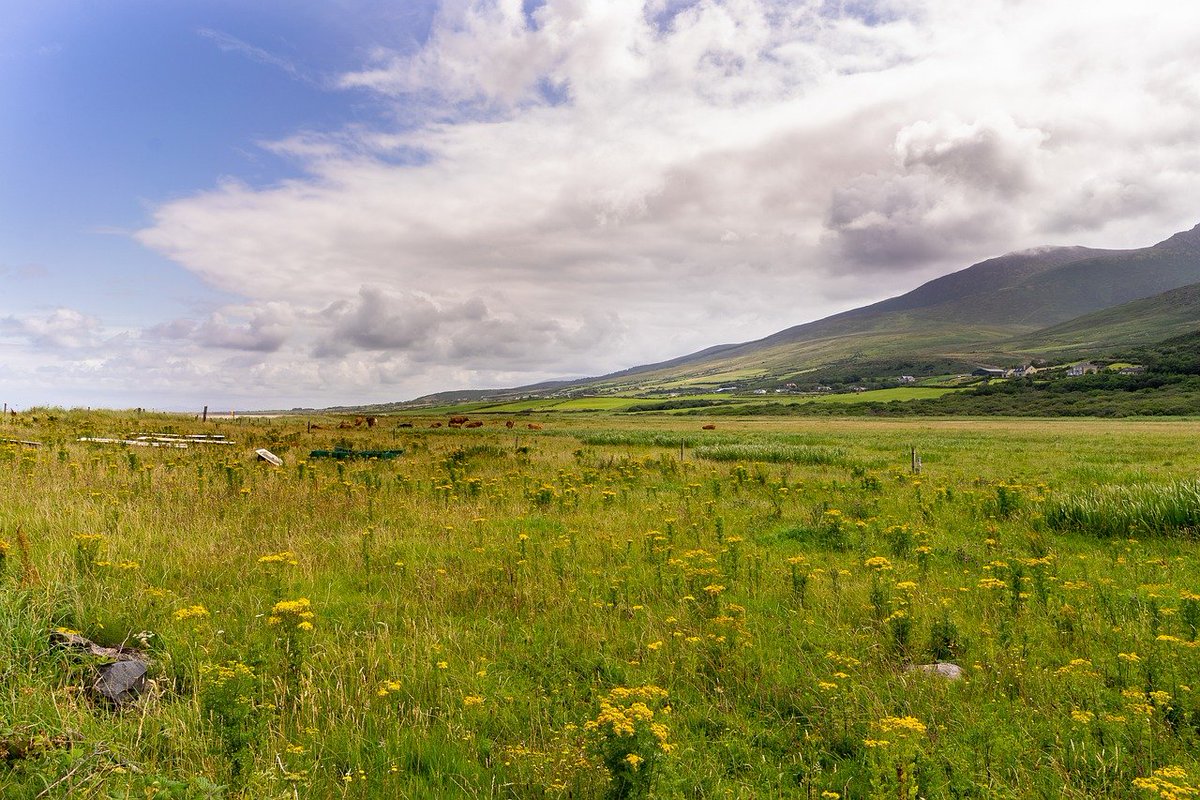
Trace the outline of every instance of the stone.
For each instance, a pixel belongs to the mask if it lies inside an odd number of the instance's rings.
[[[138,660],[124,660],[101,666],[99,676],[93,688],[96,693],[115,706],[120,706],[135,699],[145,689],[147,668],[146,662]]]
[[[963,669],[957,665],[946,662],[935,662],[937,663],[918,665],[911,665],[905,670],[909,672],[921,672],[932,675],[938,676],[950,681],[956,681],[963,677]]]

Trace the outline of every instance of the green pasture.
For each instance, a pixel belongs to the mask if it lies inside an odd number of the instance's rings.
[[[994,798],[1184,798],[1200,793],[1200,458],[1198,421],[683,417],[667,414],[482,414],[483,428],[430,428],[442,411],[381,417],[371,429],[344,416],[198,421],[188,417],[38,409],[0,423],[0,445],[0,797],[7,798]],[[54,632],[76,632],[102,645],[134,648],[150,667],[139,697],[115,709],[91,692],[104,659],[52,645]],[[123,438],[139,432],[224,434],[234,445],[175,449],[87,444],[79,436]],[[405,451],[388,461],[309,458],[333,449]],[[956,681],[928,671],[940,662],[962,670]],[[256,459],[256,447],[284,458],[281,468]]]

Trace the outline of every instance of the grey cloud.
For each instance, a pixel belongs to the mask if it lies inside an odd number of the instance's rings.
[[[401,350],[411,348],[431,339],[445,320],[446,314],[426,298],[411,294],[389,294],[378,288],[360,287],[356,300],[337,301],[321,311],[321,317],[333,327],[330,333],[319,341],[313,352],[315,357],[322,358],[344,355],[355,350]]]
[[[146,329],[145,335],[153,339],[166,340],[186,340],[203,347],[237,350],[258,353],[270,353],[278,351],[292,335],[295,314],[285,303],[267,303],[261,307],[249,309],[240,307],[232,307],[214,312],[200,323],[185,319],[175,320]]]
[[[1009,219],[1008,212],[999,205],[967,203],[944,183],[921,176],[868,175],[859,177],[834,191],[829,207],[828,226],[832,233],[835,253],[856,266],[873,270],[904,270],[976,247],[981,243],[993,240],[1002,233]]]
[[[994,192],[1007,199],[1015,199],[1033,186],[1039,146],[1047,137],[1041,130],[1019,127],[1009,118],[981,120],[967,125],[947,117],[934,121],[920,121],[906,127],[897,134],[895,148],[901,166],[906,170],[925,168],[948,181],[960,182],[977,190]]]

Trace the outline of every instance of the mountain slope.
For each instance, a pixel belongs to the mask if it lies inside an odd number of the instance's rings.
[[[1030,356],[1068,358],[1076,354],[1099,354],[1107,350],[1155,343],[1200,329],[1200,282],[1164,292],[1160,294],[1094,312],[1004,343],[1005,347]]]

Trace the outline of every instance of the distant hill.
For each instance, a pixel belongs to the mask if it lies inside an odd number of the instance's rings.
[[[1149,247],[1126,250],[1105,250],[1080,247],[1042,247],[990,259],[926,283],[905,294],[788,329],[752,342],[719,345],[663,362],[635,367],[596,378],[505,389],[443,393],[401,405],[579,392],[703,390],[731,384],[746,388],[802,379],[816,370],[841,372],[883,370],[924,363],[956,368],[1061,355],[1067,356],[1157,341],[1200,325],[1200,231],[1200,225]]]
[[[1127,350],[1133,346],[1155,343],[1192,332],[1200,328],[1200,282],[1164,292],[1160,294],[1089,313],[1060,324],[1005,342],[1004,346],[1017,353],[1044,358],[1059,359]]]

